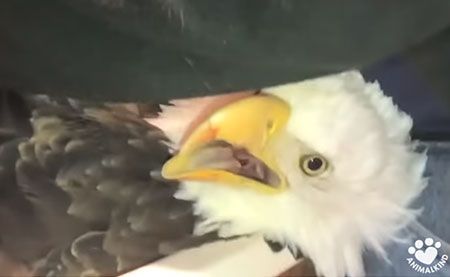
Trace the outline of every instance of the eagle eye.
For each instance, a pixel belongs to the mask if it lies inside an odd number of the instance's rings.
[[[317,154],[309,154],[311,155],[306,155],[301,157],[300,162],[300,166],[302,170],[306,175],[311,176],[317,176],[325,172],[328,166],[328,163],[325,158]]]

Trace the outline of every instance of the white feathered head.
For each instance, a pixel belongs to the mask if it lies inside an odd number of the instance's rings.
[[[174,157],[165,164],[162,174],[167,178],[183,180],[182,186],[176,197],[196,201],[196,212],[206,219],[196,226],[195,233],[201,234],[217,229],[222,237],[256,233],[296,247],[313,260],[318,273],[327,276],[360,276],[364,273],[362,255],[365,248],[374,250],[382,255],[385,244],[395,238],[397,232],[414,217],[414,212],[407,207],[423,190],[425,182],[422,176],[426,161],[425,154],[415,153],[409,134],[412,124],[411,118],[396,107],[390,98],[384,96],[377,83],[366,83],[359,72],[352,71],[321,78],[263,89],[257,92],[182,101],[164,109],[159,119],[149,121],[165,130],[176,148]],[[170,130],[171,115],[183,115],[185,122]],[[197,103],[196,108],[188,104]]]

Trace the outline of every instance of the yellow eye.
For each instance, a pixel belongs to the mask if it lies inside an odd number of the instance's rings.
[[[301,157],[300,160],[300,166],[302,170],[306,175],[311,176],[317,176],[323,173],[327,170],[328,166],[328,162],[321,156],[317,154],[312,154],[310,155],[306,155]]]

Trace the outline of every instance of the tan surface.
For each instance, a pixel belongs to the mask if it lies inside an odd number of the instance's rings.
[[[0,276],[17,277],[25,277],[30,276],[32,275],[30,271],[26,268],[26,266],[14,260],[6,255],[2,252],[0,250]]]
[[[284,277],[303,276],[317,276],[314,269],[314,265],[312,264],[311,260],[307,259],[303,259],[300,261],[295,265],[286,271],[279,275],[279,277]]]

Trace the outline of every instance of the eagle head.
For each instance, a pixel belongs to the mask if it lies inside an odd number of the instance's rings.
[[[423,175],[426,159],[426,154],[416,152],[409,135],[413,120],[393,104],[392,100],[384,95],[377,83],[367,83],[359,72],[351,71],[333,75],[239,94],[230,98],[221,95],[221,105],[212,99],[204,100],[202,112],[195,112],[195,116],[184,115],[185,124],[178,129],[171,131],[175,154],[163,167],[163,177],[182,181],[176,198],[195,201],[195,212],[204,219],[195,226],[195,233],[199,235],[215,230],[223,237],[249,234],[258,234],[298,249],[312,260],[319,274],[327,276],[359,276],[364,274],[362,254],[366,248],[385,256],[384,249],[388,242],[397,238],[398,231],[414,218],[416,211],[409,208],[409,204],[418,196],[425,186]],[[180,108],[189,111],[189,100],[180,101]],[[163,112],[159,120],[171,118]],[[178,108],[176,104],[168,110]]]

